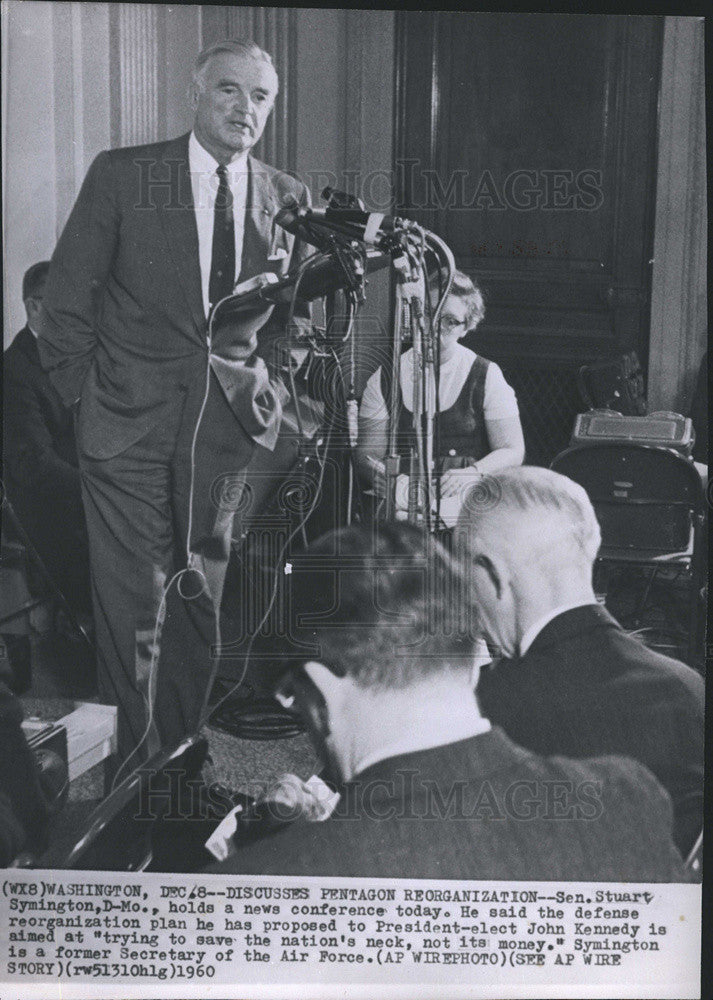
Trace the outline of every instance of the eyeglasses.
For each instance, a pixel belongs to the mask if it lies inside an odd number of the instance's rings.
[[[446,331],[450,331],[457,328],[462,327],[466,325],[466,321],[458,318],[452,315],[442,315],[439,321],[441,328]]]

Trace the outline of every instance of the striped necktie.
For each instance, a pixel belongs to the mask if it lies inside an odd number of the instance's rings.
[[[211,307],[232,292],[235,280],[235,234],[233,212],[233,196],[228,184],[226,167],[221,164],[217,169],[219,183],[214,206],[214,221],[211,266],[209,282],[209,298]]]

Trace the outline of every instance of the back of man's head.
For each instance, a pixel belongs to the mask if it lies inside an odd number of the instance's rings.
[[[24,303],[29,299],[41,299],[43,294],[46,281],[50,266],[50,261],[41,261],[32,265],[24,274],[22,285],[22,297]]]
[[[403,522],[368,527],[356,525],[328,533],[308,548],[309,569],[300,569],[297,562],[292,578],[298,614],[320,652],[314,658],[330,666],[337,674],[350,676],[358,687],[377,689],[406,688],[447,671],[470,671],[474,643],[473,630],[463,616],[463,575],[456,562],[439,543],[416,526]],[[314,614],[309,621],[310,604]]]
[[[543,580],[555,587],[560,583],[578,578],[589,581],[601,540],[599,525],[588,497],[581,486],[559,473],[533,466],[522,466],[490,475],[466,496],[456,531],[459,546],[479,555],[492,556],[495,552],[508,564],[514,574],[533,581]]]

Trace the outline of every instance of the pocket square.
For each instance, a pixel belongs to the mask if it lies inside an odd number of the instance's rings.
[[[286,248],[282,247],[278,247],[275,251],[268,256],[268,261],[273,261],[283,259],[287,257],[289,252]]]

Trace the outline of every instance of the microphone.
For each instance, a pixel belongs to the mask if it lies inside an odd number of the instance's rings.
[[[330,235],[358,241],[386,253],[401,251],[400,235],[407,225],[403,220],[375,212],[368,212],[358,208],[344,208],[304,209],[294,200],[277,213],[275,220],[285,230],[320,249],[328,249]]]

